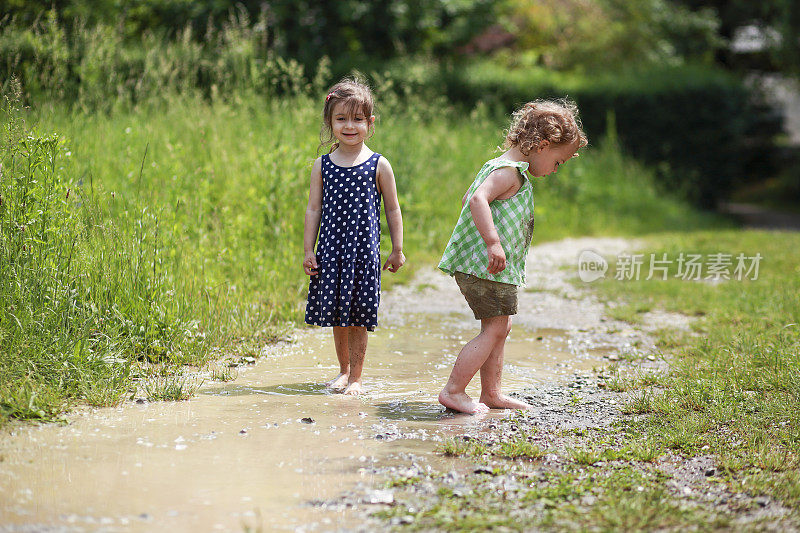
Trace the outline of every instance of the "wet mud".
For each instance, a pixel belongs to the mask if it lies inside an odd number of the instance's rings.
[[[369,338],[362,397],[348,397],[328,391],[322,384],[339,372],[329,330],[301,328],[283,341],[266,347],[254,365],[242,367],[236,380],[226,383],[207,380],[192,399],[182,402],[129,402],[117,408],[85,409],[70,414],[68,425],[16,425],[0,437],[0,531],[233,531],[249,529],[278,530],[367,530],[375,525],[368,516],[372,507],[393,503],[393,492],[385,487],[390,477],[445,469],[465,476],[475,468],[468,460],[445,458],[434,451],[438,443],[451,436],[483,434],[502,435],[512,413],[498,409],[479,417],[448,412],[435,401],[461,346],[479,331],[452,278],[426,268],[410,283],[382,295],[380,326]],[[635,354],[651,368],[663,368],[666,362],[642,357],[654,349],[646,328],[686,328],[684,317],[662,314],[639,330],[604,317],[604,305],[570,281],[579,252],[590,247],[608,256],[636,247],[636,243],[622,239],[570,239],[533,248],[528,261],[529,288],[520,294],[520,310],[506,348],[503,389],[533,404],[532,419],[545,426],[601,426],[620,415],[612,395],[598,389],[596,371],[617,358]],[[573,393],[591,389],[592,396],[577,409],[571,402]],[[479,395],[478,377],[466,392]]]
[[[312,503],[333,500],[345,490],[356,486],[375,487],[365,503],[386,503],[380,491],[390,468],[430,468],[443,459],[432,453],[437,442],[446,437],[478,429],[486,420],[447,411],[435,401],[461,346],[478,331],[474,322],[456,314],[417,314],[383,327],[370,338],[362,398],[348,397],[328,391],[322,383],[336,374],[335,356],[329,331],[304,329],[288,340],[267,348],[254,366],[242,368],[233,382],[206,382],[192,399],[184,402],[127,403],[117,408],[86,410],[72,414],[68,425],[18,426],[0,440],[3,467],[0,473],[0,531],[58,530],[65,531],[239,530],[249,525],[275,529],[338,529],[353,526],[352,506],[330,508]],[[602,356],[589,350],[576,352],[565,331],[517,328],[507,343],[505,385],[509,392],[557,381],[600,364]],[[503,418],[508,413],[498,410],[487,417]],[[480,394],[477,380],[470,392]]]

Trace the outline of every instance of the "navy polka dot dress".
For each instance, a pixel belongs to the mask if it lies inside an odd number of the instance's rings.
[[[311,276],[305,318],[305,323],[321,326],[363,326],[372,332],[377,325],[377,314],[380,296],[380,197],[376,184],[376,170],[380,154],[374,153],[368,160],[359,165],[351,167],[341,167],[333,163],[327,154],[322,156],[322,169],[323,191],[319,241],[315,250],[318,266],[317,275]]]

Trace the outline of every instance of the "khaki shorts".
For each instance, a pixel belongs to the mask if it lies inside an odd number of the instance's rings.
[[[455,271],[454,276],[457,283],[476,319],[480,320],[498,316],[513,315],[517,313],[517,285],[509,284],[479,278],[473,275]]]

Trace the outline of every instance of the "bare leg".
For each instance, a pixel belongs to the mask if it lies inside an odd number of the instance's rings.
[[[504,349],[507,336],[511,329],[512,318],[509,316],[506,334],[498,343],[483,365],[480,369],[481,385],[481,391],[480,402],[491,408],[510,409],[531,409],[530,405],[505,395],[501,394],[501,382],[504,354]]]
[[[350,370],[347,387],[344,391],[344,394],[351,395],[359,395],[361,392],[361,377],[367,344],[367,332],[366,327],[356,326],[351,326],[349,329],[349,366]]]
[[[326,386],[335,390],[342,390],[346,387],[349,377],[350,372],[349,355],[349,328],[334,326],[333,329],[335,348],[340,367],[340,373],[333,379],[325,384]]]
[[[475,374],[484,364],[498,343],[505,338],[509,328],[509,316],[500,316],[481,320],[481,333],[466,344],[459,353],[447,383],[439,395],[438,400],[444,406],[457,411],[473,414],[487,412],[489,407],[482,403],[474,401],[464,390]]]

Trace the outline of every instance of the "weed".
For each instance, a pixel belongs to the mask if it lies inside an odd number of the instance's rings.
[[[595,447],[583,447],[579,448],[569,448],[567,451],[570,458],[576,463],[586,465],[592,465],[602,460],[602,454]]]
[[[406,476],[400,477],[393,478],[388,481],[386,485],[387,488],[392,488],[409,486],[413,486],[421,481],[421,477],[417,476]]]
[[[621,407],[621,412],[624,414],[644,414],[653,412],[653,408],[652,393],[647,390],[643,390],[633,395],[631,399]]]
[[[530,442],[525,438],[518,438],[512,441],[503,443],[493,452],[498,456],[510,458],[523,458],[538,459],[543,458],[546,452],[538,446]]]
[[[475,439],[466,440],[462,438],[446,438],[437,448],[437,452],[441,453],[447,456],[479,456],[488,453],[488,447],[483,443]]]
[[[172,374],[164,376],[155,376],[146,380],[143,386],[148,400],[153,401],[164,400],[169,401],[186,400],[193,396],[202,383],[177,374]]]
[[[626,376],[622,376],[621,372],[617,369],[611,376],[604,381],[605,388],[611,391],[618,392],[625,392],[638,387],[638,385],[634,379]]]
[[[214,365],[210,367],[210,379],[213,381],[221,381],[226,382],[235,380],[238,376],[238,369],[234,367]]]
[[[627,304],[623,304],[617,306],[608,308],[606,311],[609,316],[614,319],[634,324],[637,324],[642,322],[641,314],[651,310],[647,307],[638,306]]]
[[[634,460],[646,462],[653,462],[662,454],[662,450],[658,442],[653,439],[647,439],[643,440],[637,440],[628,445],[625,451],[630,458]]]

